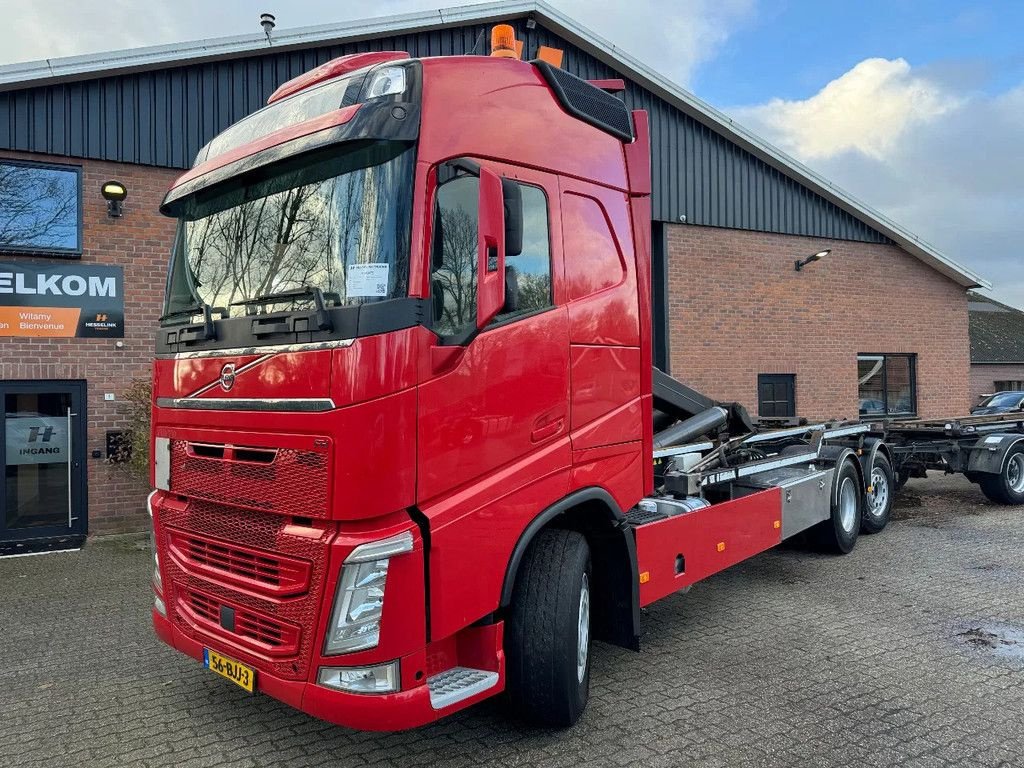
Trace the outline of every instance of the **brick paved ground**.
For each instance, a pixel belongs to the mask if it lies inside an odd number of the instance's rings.
[[[157,642],[149,629],[148,553],[129,542],[100,542],[79,553],[0,561],[0,766],[362,766],[465,766],[499,762],[502,766],[747,766],[799,765],[1024,766],[1024,636],[1011,633],[1024,625],[1024,512],[992,506],[962,479],[913,481],[897,509],[899,520],[880,536],[862,539],[850,558],[821,557],[788,547],[757,558],[644,612],[645,648],[639,655],[602,646],[597,649],[590,709],[575,730],[559,733],[531,730],[507,720],[499,703],[491,703],[416,732],[387,735],[356,733],[322,724],[260,695],[252,698]]]

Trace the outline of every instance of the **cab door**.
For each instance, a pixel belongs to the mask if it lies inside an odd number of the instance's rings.
[[[569,384],[568,312],[557,304],[551,276],[561,274],[561,246],[551,234],[562,231],[557,218],[557,183],[550,175],[503,166],[484,165],[517,186],[522,202],[522,251],[504,253],[505,307],[491,323],[476,333],[477,258],[480,238],[478,210],[480,179],[471,173],[460,173],[436,185],[430,255],[432,334],[424,343],[418,399],[417,499],[431,522],[430,574],[447,588],[432,591],[431,636],[440,638],[495,609],[504,567],[480,569],[480,562],[505,563],[527,521],[566,493],[570,460],[568,396]],[[467,334],[474,338],[460,344]]]

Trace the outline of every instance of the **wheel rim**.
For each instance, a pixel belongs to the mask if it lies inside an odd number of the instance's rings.
[[[582,683],[587,669],[589,650],[589,586],[588,575],[584,573],[582,579],[580,593],[577,637],[578,641],[577,656],[577,672],[578,682]]]
[[[843,479],[839,494],[839,513],[840,523],[843,529],[847,532],[853,531],[857,508],[857,493],[854,481],[848,477]]]
[[[1007,468],[1007,482],[1011,490],[1017,493],[1024,492],[1024,453],[1017,453],[1010,457]]]
[[[873,492],[870,496],[871,501],[870,510],[872,516],[879,517],[883,514],[887,507],[890,493],[888,477],[884,471],[877,467],[872,470],[871,481]]]

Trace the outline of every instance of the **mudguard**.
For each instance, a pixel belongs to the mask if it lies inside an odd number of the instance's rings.
[[[1004,434],[998,433],[989,435],[979,440],[970,450],[967,471],[973,473],[1001,474],[1007,455],[1014,446],[1024,443],[1024,435],[1018,434]]]
[[[880,453],[888,459],[891,465],[893,461],[889,450],[882,439],[869,437],[864,439],[863,444],[863,449],[858,457],[860,462],[863,477],[870,483],[871,473],[876,456]]]

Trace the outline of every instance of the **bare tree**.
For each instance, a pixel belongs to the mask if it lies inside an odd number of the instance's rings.
[[[551,280],[549,274],[527,274],[519,273],[518,278],[518,311],[525,312],[547,307],[551,305]]]
[[[37,167],[6,164],[0,164],[0,246],[32,247],[45,248],[74,246],[77,240],[78,212],[78,185],[74,174]]]
[[[441,208],[441,219],[443,246],[443,265],[432,274],[435,290],[439,290],[443,300],[443,305],[440,328],[450,333],[475,320],[477,292],[478,229],[476,219],[460,208]]]

